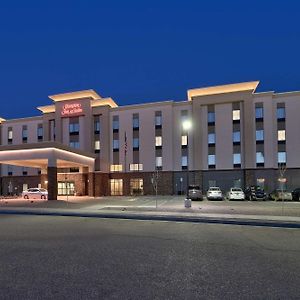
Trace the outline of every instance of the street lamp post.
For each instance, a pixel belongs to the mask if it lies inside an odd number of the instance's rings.
[[[187,160],[186,177],[186,198],[188,201],[189,197],[189,193],[188,189],[189,185],[189,147],[187,147]],[[192,125],[191,121],[187,119],[182,122],[182,127],[185,132],[186,132],[187,138],[187,145],[189,146],[188,140],[189,130],[191,129]]]

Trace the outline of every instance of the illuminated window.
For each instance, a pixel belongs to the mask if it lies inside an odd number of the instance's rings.
[[[97,140],[95,142],[95,150],[100,150],[100,142],[101,141]]]
[[[110,191],[112,196],[122,196],[123,194],[123,180],[121,179],[110,179]]]
[[[11,127],[9,130],[8,128],[8,139],[11,140],[13,139],[13,131]]]
[[[121,172],[122,170],[122,165],[120,164],[112,164],[110,167],[110,171],[113,172]]]
[[[284,130],[278,130],[278,141],[285,141],[286,139],[286,131]]]
[[[135,179],[130,179],[130,194],[133,195],[143,195],[143,179],[137,178],[133,178]]]
[[[143,169],[143,164],[130,164],[130,171],[142,171]]]
[[[240,110],[233,110],[232,113],[232,120],[235,121],[236,120],[240,120]]]
[[[283,164],[281,163],[285,164],[286,162],[286,152],[278,152],[278,163]]]
[[[215,144],[216,140],[216,134],[214,133],[209,133],[208,136],[208,144]]]
[[[156,167],[162,167],[162,157],[156,157]]]
[[[161,146],[162,146],[162,136],[156,136],[155,139],[155,146],[158,146],[156,147]]]
[[[187,146],[188,144],[188,139],[187,135],[182,135],[181,138],[181,145],[183,146]]]

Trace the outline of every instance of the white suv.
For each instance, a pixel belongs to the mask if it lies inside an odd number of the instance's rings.
[[[218,187],[210,187],[207,192],[207,199],[210,200],[223,200],[223,197],[221,189]]]
[[[29,188],[29,189],[22,192],[22,198],[27,199],[42,199],[46,200],[48,197],[48,191],[46,189],[40,188]]]

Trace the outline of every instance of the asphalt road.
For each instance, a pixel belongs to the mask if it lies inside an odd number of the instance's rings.
[[[33,216],[2,216],[0,218],[0,283],[1,299],[299,299],[300,291],[300,229],[264,228],[258,227],[166,222],[110,220],[87,218]]]

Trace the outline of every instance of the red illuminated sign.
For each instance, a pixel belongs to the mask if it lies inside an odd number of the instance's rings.
[[[62,117],[77,116],[82,115],[83,113],[83,109],[81,103],[71,103],[67,104],[64,104],[62,108],[61,115]]]

